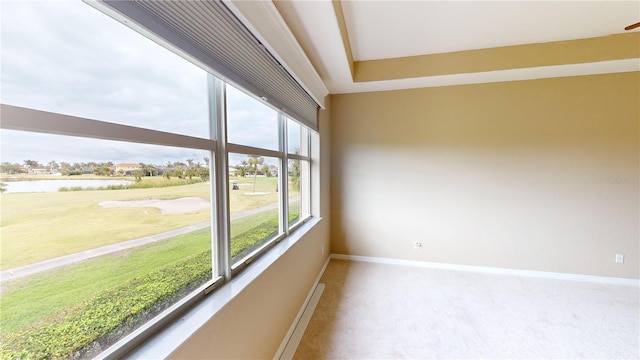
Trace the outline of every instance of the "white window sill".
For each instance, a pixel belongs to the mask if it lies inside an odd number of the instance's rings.
[[[166,358],[210,320],[217,312],[230,302],[263,272],[274,263],[319,222],[322,218],[311,218],[283,240],[267,252],[227,283],[221,286],[170,324],[155,334],[135,349],[125,356],[130,359],[155,359]]]

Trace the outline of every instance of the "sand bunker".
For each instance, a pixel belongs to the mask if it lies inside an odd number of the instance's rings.
[[[143,200],[119,201],[103,201],[98,204],[103,208],[129,208],[152,207],[158,208],[162,214],[174,214],[191,212],[207,208],[210,206],[209,201],[198,197],[187,197],[178,199],[168,200],[153,199]]]

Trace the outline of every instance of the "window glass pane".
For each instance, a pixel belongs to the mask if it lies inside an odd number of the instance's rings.
[[[80,1],[8,1],[2,3],[2,48],[1,67],[2,103],[40,110],[177,133],[205,138],[209,138],[207,80],[205,71]]]
[[[229,162],[231,166],[229,170],[229,191],[231,222],[231,246],[232,264],[236,263],[280,234],[279,221],[278,167],[279,159],[275,158],[249,155],[231,154]]]
[[[309,216],[309,162],[304,160],[290,159],[288,166],[288,195],[289,217],[288,221],[290,227]]]
[[[287,117],[287,136],[288,154],[294,154],[308,156],[308,151],[309,131],[306,127],[301,125],[297,122]]]
[[[278,116],[277,112],[264,104],[227,84],[226,88],[227,94],[227,127],[228,141],[231,143],[273,150],[279,150],[278,120]]]
[[[1,130],[2,154],[0,171],[2,176],[1,219],[2,230],[0,259],[2,292],[1,299],[0,358],[66,358],[70,353],[85,358],[92,357],[199,287],[212,280],[210,186],[208,179],[210,153],[206,151]]]
[[[287,117],[287,137],[288,153],[293,154],[300,154],[301,134],[301,125]]]

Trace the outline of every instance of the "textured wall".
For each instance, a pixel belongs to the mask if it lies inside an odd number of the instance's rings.
[[[371,93],[332,95],[331,161],[332,213],[331,246],[334,253],[461,264],[633,278],[639,278],[639,164],[640,72]],[[625,264],[614,263],[615,253],[625,253]],[[412,247],[415,240],[421,241],[424,247],[417,251]]]

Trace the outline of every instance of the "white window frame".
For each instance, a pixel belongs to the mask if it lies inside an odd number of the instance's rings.
[[[308,216],[301,219],[290,228],[288,224],[288,159],[305,160],[311,170],[311,129],[307,128],[306,156],[287,153],[287,116],[276,109],[278,117],[279,151],[271,150],[242,145],[227,143],[226,129],[227,119],[225,82],[208,74],[209,100],[209,139],[108,122],[15,106],[0,103],[0,111],[2,115],[1,129],[89,138],[175,147],[209,151],[211,160],[210,171],[212,260],[213,262],[212,279],[156,316],[148,322],[124,337],[98,356],[102,358],[118,358],[135,348],[155,333],[169,324],[186,311],[192,308],[214,290],[228,282],[237,274],[300,227],[311,218],[311,193],[307,192],[309,208]],[[265,156],[279,159],[279,198],[280,208],[279,235],[252,252],[236,264],[231,264],[230,243],[230,226],[228,184],[228,157],[230,153]],[[311,176],[307,176],[307,187],[311,189]]]

